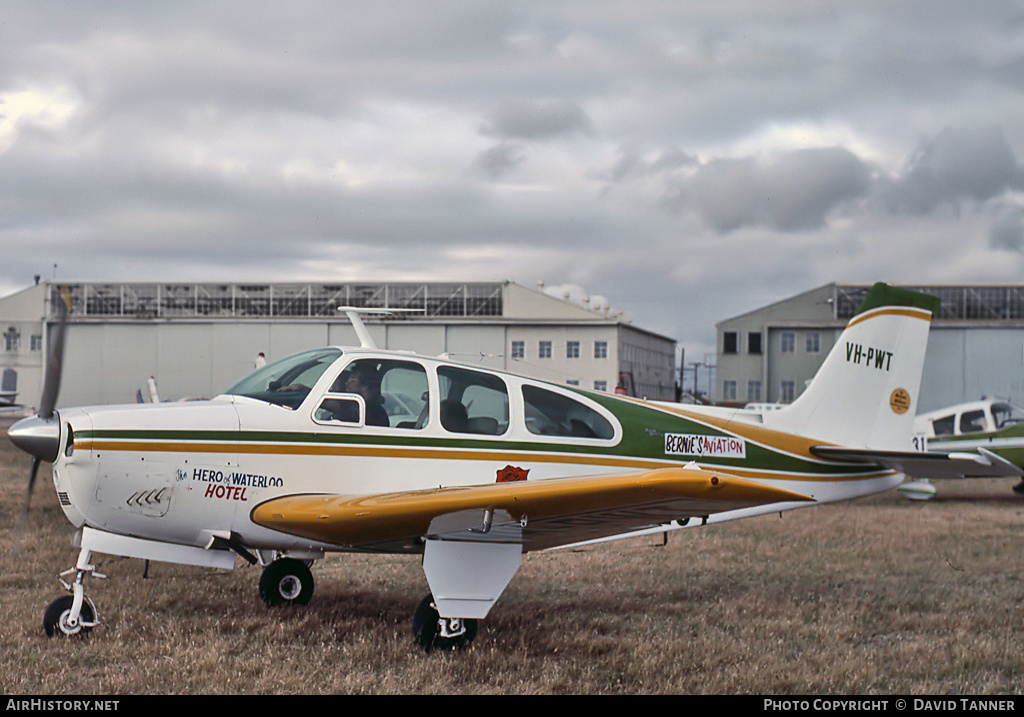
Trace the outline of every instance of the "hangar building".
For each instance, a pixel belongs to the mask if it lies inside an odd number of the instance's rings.
[[[62,295],[71,300],[59,406],[134,402],[140,390],[148,401],[147,381],[154,376],[161,400],[214,396],[251,371],[260,352],[270,361],[313,346],[359,344],[356,335],[339,306],[398,311],[364,318],[377,346],[429,355],[447,354],[452,360],[509,371],[559,383],[662,400],[674,400],[675,340],[635,326],[607,309],[583,306],[510,282],[446,283],[38,283],[0,300],[0,325],[4,338],[0,369],[5,394],[17,393],[17,401],[31,405],[38,401],[48,354],[47,345],[57,320],[56,303]]]
[[[749,402],[788,403],[795,399],[814,375],[870,287],[866,284],[845,284],[831,283],[717,324],[716,401],[740,406]],[[919,413],[985,397],[999,397],[1024,406],[1024,285],[900,285],[906,288],[938,296],[941,301],[940,312],[932,321],[918,406]]]

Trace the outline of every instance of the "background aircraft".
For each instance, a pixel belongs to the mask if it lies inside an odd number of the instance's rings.
[[[262,567],[258,593],[268,606],[308,603],[315,588],[310,564],[332,552],[420,554],[430,591],[413,614],[414,639],[425,649],[465,647],[531,551],[656,531],[661,532],[877,493],[895,487],[906,475],[1020,475],[1020,471],[988,455],[913,452],[912,427],[934,297],[878,284],[871,290],[807,390],[792,405],[765,415],[763,425],[695,412],[682,405],[666,405],[548,383],[435,358],[377,349],[356,312],[348,312],[363,346],[313,349],[269,363],[212,400],[55,409],[67,322],[64,306],[38,414],[11,426],[9,438],[33,457],[25,508],[41,461],[52,463],[54,488],[80,548],[68,594],[46,608],[43,625],[49,635],[77,635],[99,624],[95,605],[84,593],[97,554],[233,569],[237,557]]]
[[[918,449],[946,453],[980,451],[988,451],[1019,467],[1024,468],[1024,409],[1000,399],[984,399],[979,401],[967,402],[919,415],[914,421],[915,445]],[[936,494],[936,487],[926,479],[905,483],[898,489],[900,493],[915,499],[928,499]],[[1013,487],[1014,492],[1024,495],[1024,479]]]

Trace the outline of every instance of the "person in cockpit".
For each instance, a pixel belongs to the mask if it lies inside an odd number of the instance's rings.
[[[386,426],[390,425],[387,413],[383,405],[383,398],[380,387],[381,380],[379,374],[375,369],[364,363],[358,363],[346,377],[343,392],[359,394],[364,398],[366,409],[365,425]]]

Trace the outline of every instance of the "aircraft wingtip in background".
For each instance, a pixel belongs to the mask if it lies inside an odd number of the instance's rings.
[[[258,593],[268,606],[308,603],[313,593],[312,563],[335,551],[421,553],[430,591],[412,619],[416,642],[426,649],[465,647],[530,551],[721,521],[876,493],[897,486],[916,457],[907,455],[933,298],[877,284],[842,335],[808,390],[791,406],[765,415],[764,425],[710,418],[695,411],[586,391],[430,357],[379,349],[357,328],[361,346],[311,349],[264,365],[211,401],[65,409],[18,422],[8,432],[14,443],[34,457],[29,492],[40,461],[51,462],[62,511],[77,529],[80,550],[69,595],[54,601],[43,615],[47,634],[62,636],[86,633],[100,623],[95,606],[84,593],[96,553],[195,565],[233,567],[237,555],[262,567]],[[41,406],[55,406],[56,389],[48,386]],[[994,461],[984,470],[1006,470]]]

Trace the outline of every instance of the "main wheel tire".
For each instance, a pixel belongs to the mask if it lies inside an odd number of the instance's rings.
[[[93,627],[90,623],[95,623],[95,612],[92,606],[88,601],[83,601],[77,625],[72,626],[68,624],[68,620],[74,600],[73,596],[68,595],[57,599],[50,603],[44,614],[43,623],[44,629],[48,637],[66,637],[83,636],[89,633]]]
[[[441,618],[436,608],[432,595],[428,595],[420,603],[415,612],[413,622],[413,631],[416,642],[427,652],[434,650],[456,651],[468,647],[476,637],[478,628],[477,619],[465,618]]]
[[[314,583],[312,573],[305,563],[295,559],[285,558],[270,563],[263,571],[259,584],[259,595],[267,606],[272,607],[283,605],[305,605],[309,603],[314,589]]]

